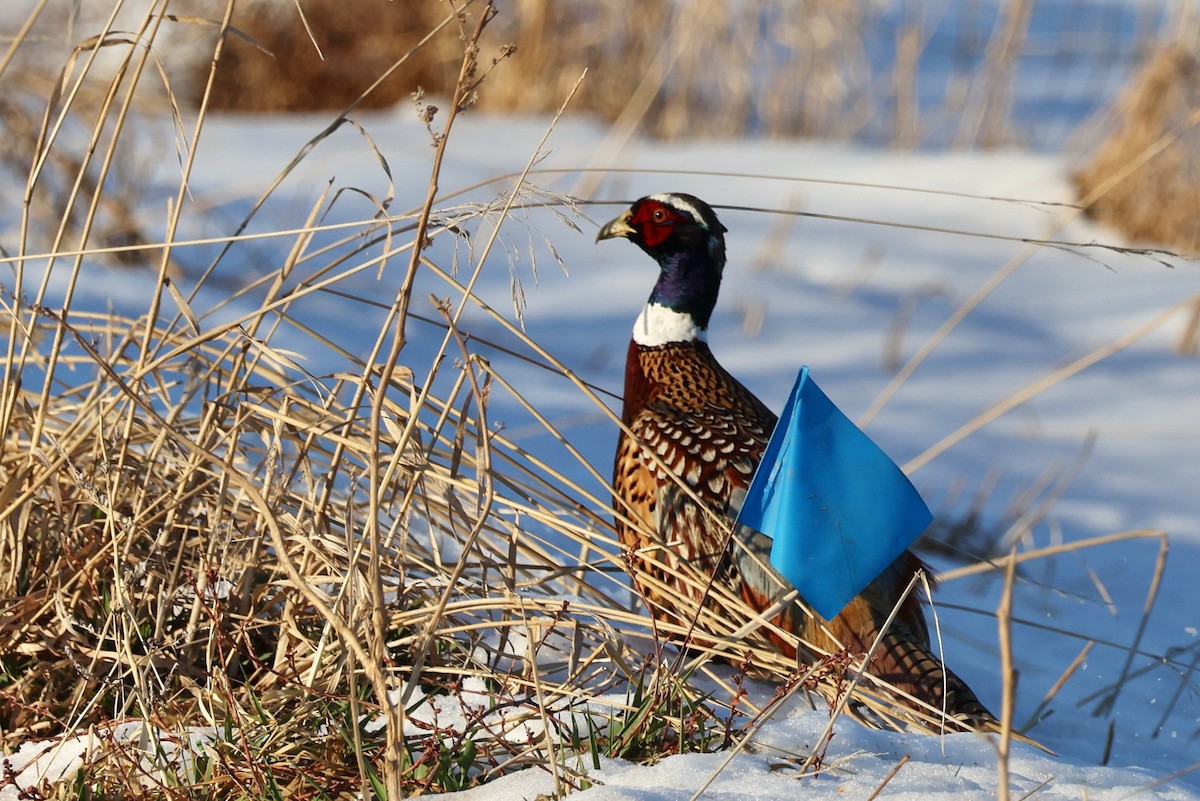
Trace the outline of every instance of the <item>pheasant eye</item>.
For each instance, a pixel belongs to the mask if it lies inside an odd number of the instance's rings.
[[[643,246],[656,247],[668,239],[674,231],[677,225],[687,220],[670,207],[654,201],[637,204],[631,211],[630,223],[638,231]]]

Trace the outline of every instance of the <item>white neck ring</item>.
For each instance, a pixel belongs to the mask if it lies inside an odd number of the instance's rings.
[[[642,310],[634,324],[633,339],[637,344],[648,347],[655,347],[675,342],[706,341],[706,329],[698,326],[689,314],[676,311],[657,303],[648,303]]]

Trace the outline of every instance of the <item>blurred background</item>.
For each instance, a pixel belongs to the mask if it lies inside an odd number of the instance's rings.
[[[488,89],[477,98],[479,109],[544,113],[557,109],[585,67],[589,72],[570,107],[640,135],[688,141],[718,138],[813,138],[895,149],[1017,148],[1068,155],[1081,199],[1166,133],[1173,139],[1092,211],[1133,238],[1151,240],[1194,253],[1200,248],[1195,205],[1200,146],[1190,116],[1200,101],[1196,54],[1200,4],[1184,0],[649,0],[510,0],[486,34],[493,54],[511,52],[509,64],[488,77]],[[251,114],[343,109],[358,100],[360,109],[408,103],[415,92],[446,98],[459,78],[461,27],[441,24],[453,7],[468,17],[483,6],[418,0],[327,0],[250,0],[230,7],[233,29],[211,87],[210,108]],[[168,9],[155,41],[164,99],[185,110],[199,105],[211,69],[212,49],[226,5],[207,0]],[[54,66],[79,42],[76,31],[97,29],[111,11],[108,2],[22,3],[31,14],[7,13],[4,34],[25,42],[19,53],[7,52],[2,69],[25,73],[27,86],[54,79]],[[7,133],[0,150],[20,170],[37,114],[16,96],[11,75],[0,102]],[[30,25],[33,31],[19,38],[16,27]]]

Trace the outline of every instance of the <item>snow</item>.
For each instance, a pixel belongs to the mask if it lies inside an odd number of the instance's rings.
[[[740,753],[727,762],[724,754],[689,754],[670,757],[653,766],[642,766],[619,760],[603,760],[600,770],[586,769],[593,786],[572,796],[583,801],[687,801],[704,786],[703,799],[754,799],[758,801],[865,798],[882,786],[880,798],[912,801],[995,798],[995,752],[989,744],[965,733],[940,738],[903,736],[858,728],[842,728],[819,773],[802,777],[799,771],[804,749],[816,740],[824,723],[820,715],[798,711],[761,732],[754,753]],[[1055,801],[1142,799],[1195,799],[1196,794],[1141,769],[1123,769],[1073,764],[1020,746],[1010,761],[1012,798],[1030,797]],[[462,793],[432,796],[447,801],[481,801],[487,799],[530,801],[554,791],[554,778],[547,773],[525,771]]]
[[[1187,257],[1117,252],[1130,243],[1074,213],[1066,157],[1029,152],[901,153],[822,143],[750,141],[683,145],[633,140],[594,195],[609,203],[581,208],[595,223],[612,218],[629,199],[661,191],[687,191],[712,203],[728,229],[729,269],[708,339],[721,362],[778,410],[801,364],[809,364],[825,392],[853,419],[861,419],[895,374],[970,297],[1011,264],[1011,272],[937,346],[869,423],[868,432],[901,464],[1058,368],[1146,329],[1118,352],[1034,395],[915,470],[913,478],[936,513],[951,520],[967,517],[981,489],[980,515],[993,541],[1008,534],[1024,550],[1140,529],[1164,531],[1171,547],[1160,589],[1139,642],[1139,627],[1160,551],[1157,538],[1129,539],[1034,562],[1019,577],[1015,600],[1016,720],[1024,724],[1087,641],[1097,643],[1029,733],[1057,756],[1017,743],[1010,763],[1014,799],[1200,799],[1200,706],[1194,669],[1200,654],[1200,612],[1193,577],[1200,569],[1200,364],[1177,347],[1187,324],[1184,302],[1200,293],[1200,269]],[[806,754],[826,724],[825,712],[795,701],[781,710],[725,768],[726,753],[679,755],[652,766],[571,757],[592,786],[574,796],[584,801],[687,799],[710,780],[704,799],[864,799],[887,781],[880,798],[945,801],[996,796],[997,759],[992,742],[970,734],[935,737],[879,732],[839,720],[819,775],[800,778],[794,756]],[[545,210],[529,209],[505,225],[505,248],[484,265],[477,291],[496,308],[512,310],[513,280],[521,283],[525,329],[586,380],[619,392],[625,343],[654,278],[649,260],[628,242],[593,244],[595,230],[584,220],[577,234]],[[188,203],[219,210],[217,219],[184,235],[225,233],[301,147],[329,121],[313,115],[285,118],[212,117],[207,122]],[[935,597],[947,661],[994,710],[1001,701],[995,610],[1002,588],[995,575],[946,581]],[[326,140],[288,178],[250,230],[294,229],[329,183],[384,197],[390,184],[365,138],[348,125]],[[481,343],[515,344],[482,315],[469,311],[464,320],[495,367],[538,404],[603,474],[611,460],[615,429],[572,387]],[[544,119],[466,114],[453,132],[441,185],[447,192],[521,169],[549,122]],[[357,118],[379,146],[396,179],[396,210],[417,205],[425,188],[431,154],[426,131],[407,109]],[[557,127],[532,182],[569,193],[605,141],[606,129],[585,118],[567,117]],[[310,296],[293,311],[355,353],[365,353],[382,317],[378,311],[332,296]],[[90,752],[86,735],[26,745],[4,760],[23,786],[70,777]],[[129,273],[97,267],[76,308],[145,308],[143,287]],[[556,789],[550,773],[530,768],[452,797],[455,801],[531,799]],[[291,241],[255,241],[226,261],[224,277],[236,287],[274,268]],[[496,389],[492,415],[522,447],[562,456],[518,406]],[[415,715],[442,725],[486,711],[485,688],[468,685],[460,705],[432,697]],[[304,368],[317,376],[343,367],[335,354],[296,332],[274,344],[305,355]],[[144,135],[158,146],[158,189],[169,195],[179,172],[170,136],[150,125]],[[394,291],[399,264],[360,274],[344,287],[364,297]],[[229,295],[204,289],[192,303],[205,326],[233,316],[254,301],[238,302],[205,316]],[[349,222],[372,214],[369,202],[346,194],[327,221]],[[1122,678],[1128,650],[1139,647],[1110,713],[1094,714],[1105,692]],[[425,275],[414,294],[414,311],[429,314],[428,293],[447,293],[444,285]],[[416,326],[411,351],[414,369],[424,369],[433,336]],[[149,734],[132,722],[114,727],[111,738],[138,743]],[[453,201],[487,200],[511,185],[500,180]],[[1049,509],[1025,530],[1008,526],[1044,500]],[[216,251],[183,248],[175,255],[195,268]],[[505,642],[514,662],[525,658],[523,639]],[[1042,481],[1070,477],[1051,499]],[[934,566],[951,570],[961,562],[934,555]],[[161,217],[163,204],[146,203],[147,218]],[[568,267],[557,268],[543,236]],[[437,244],[436,258],[449,259],[450,245]],[[1075,245],[1030,246],[1026,239]]]
[[[804,798],[825,799],[858,798],[886,786],[885,798],[908,799],[994,798],[996,782],[996,754],[993,742],[976,735],[956,734],[937,737],[902,735],[867,729],[844,720],[837,728],[834,740],[812,774],[801,771],[806,756],[820,740],[828,720],[802,702],[793,702],[759,730],[744,749],[730,753],[676,755],[649,766],[601,757],[594,763],[589,755],[568,755],[561,760],[558,779],[548,770],[522,770],[468,791],[432,796],[447,801],[524,801],[547,797],[566,786],[587,787],[571,796],[585,800],[620,799],[627,801],[688,800],[701,790],[705,799],[758,799],[762,801],[785,801],[802,792]],[[1028,745],[1016,744],[1009,762],[1011,794],[1013,798],[1068,799],[1197,799],[1195,792],[1143,768],[1110,768],[1047,755]],[[468,720],[516,743],[545,736],[545,730],[528,710],[487,709],[488,692],[481,680],[464,679],[461,697],[436,696],[414,709],[414,719],[453,731],[456,723],[465,726]],[[593,702],[593,724],[603,727],[603,705],[623,700],[602,697]]]
[[[74,736],[25,743],[12,755],[0,757],[0,770],[5,776],[5,782],[0,787],[0,801],[15,801],[19,798],[42,796],[22,795],[22,791],[32,791],[70,781],[84,765],[105,754],[118,749],[126,755],[138,755],[139,779],[145,787],[161,787],[168,775],[171,782],[194,774],[197,757],[208,752],[209,746],[217,740],[219,733],[215,728],[193,728],[180,732],[168,730],[147,722],[134,720],[117,723]]]

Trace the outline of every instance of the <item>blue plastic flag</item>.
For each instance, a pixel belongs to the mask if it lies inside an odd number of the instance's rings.
[[[903,472],[870,438],[845,417],[811,379],[807,367],[803,367],[768,445],[736,521],[773,538],[770,563],[795,586],[807,603],[825,619],[831,619],[919,537],[932,520],[932,514]]]

